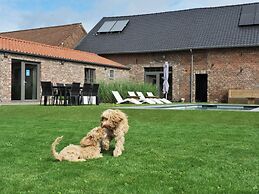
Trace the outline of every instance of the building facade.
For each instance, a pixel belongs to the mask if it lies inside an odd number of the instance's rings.
[[[40,81],[50,81],[54,84],[58,83],[62,83],[66,84],[74,82],[80,82],[82,84],[86,82],[91,82],[98,83],[102,81],[124,80],[129,78],[129,69],[121,64],[112,61],[99,56],[95,54],[72,50],[73,49],[65,49],[58,47],[49,46],[27,41],[23,41],[15,39],[0,37],[0,102],[12,102],[17,101],[21,102],[30,101],[39,101],[40,97]],[[111,71],[113,76],[111,78]]]
[[[103,18],[89,33],[75,49],[93,52],[105,57],[123,64],[130,68],[130,79],[140,82],[145,82],[156,84],[162,96],[163,72],[163,64],[167,61],[170,65],[170,72],[169,76],[170,92],[169,98],[175,101],[179,101],[182,98],[190,102],[227,102],[229,89],[259,89],[259,47],[259,3],[254,3],[250,4],[245,4],[229,6],[196,9],[150,14],[129,16],[109,17]]]
[[[236,48],[234,49],[222,49],[200,50],[169,52],[137,54],[103,55],[103,56],[126,65],[131,68],[130,73],[130,79],[139,82],[147,82],[155,84],[161,89],[162,83],[163,70],[162,67],[166,60],[171,65],[169,80],[170,83],[171,99],[178,101],[182,98],[184,98],[188,101],[197,102],[201,101],[210,102],[227,102],[229,89],[259,89],[259,48]],[[156,71],[147,71],[150,69],[154,69]]]

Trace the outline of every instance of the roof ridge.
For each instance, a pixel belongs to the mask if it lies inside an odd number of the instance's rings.
[[[53,48],[61,50],[67,50],[71,51],[72,50],[77,52],[86,53],[93,55],[97,55],[97,54],[85,51],[82,51],[69,48],[57,46],[54,46],[46,44],[36,42],[20,39],[14,38],[2,36],[0,34],[0,40],[1,38],[4,39],[10,40],[26,43],[31,44],[38,45],[50,48]]]
[[[123,15],[107,17],[103,17],[103,19],[106,18],[111,18],[128,17],[144,16],[149,15],[156,15],[169,13],[176,12],[182,12],[195,10],[206,9],[215,9],[219,8],[230,7],[241,6],[246,5],[259,4],[259,2],[255,2],[251,3],[244,3],[231,5],[215,6],[208,7],[192,8],[183,9],[171,11],[166,11],[150,13],[142,14]]]
[[[17,32],[30,31],[37,30],[46,29],[53,28],[62,27],[76,25],[82,25],[82,23],[80,22],[76,23],[75,23],[60,25],[51,26],[41,27],[28,29],[18,30],[13,31],[1,32],[0,34],[12,33]]]

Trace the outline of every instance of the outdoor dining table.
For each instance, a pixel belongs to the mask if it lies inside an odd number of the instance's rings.
[[[53,88],[59,90],[64,89],[64,106],[65,106],[69,105],[67,104],[67,100],[69,100],[68,97],[68,95],[66,95],[70,92],[72,85],[62,85],[64,86],[61,85],[59,86],[53,86]],[[80,90],[81,90],[84,88],[80,86]]]

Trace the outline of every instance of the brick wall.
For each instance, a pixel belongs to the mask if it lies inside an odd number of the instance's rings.
[[[192,88],[191,85],[191,63],[192,55],[190,51],[169,52],[159,53],[133,54],[109,55],[102,55],[105,57],[121,63],[131,68],[130,73],[130,78],[135,81],[142,82],[144,81],[144,67],[151,67],[158,66],[162,67],[165,61],[168,61],[173,70],[171,83],[173,89],[172,94],[174,100],[178,101],[182,97],[186,99],[186,101],[190,101],[191,93],[192,89],[192,101],[195,101],[195,89],[196,85],[195,80],[195,74],[208,74],[208,85],[207,96],[208,102],[227,102],[228,90],[231,89],[248,89],[259,88],[259,48],[237,48],[235,49],[223,49],[201,50],[193,50],[193,67]]]
[[[62,46],[73,49],[74,48],[75,48],[80,41],[86,34],[86,32],[81,28],[83,27],[77,26],[73,33],[63,41],[63,45]]]
[[[55,84],[56,83],[66,83],[79,82],[83,85],[85,79],[84,70],[86,68],[91,68],[96,69],[96,82],[104,81],[108,82],[116,80],[129,80],[129,71],[127,70],[120,69],[100,66],[80,63],[70,62],[62,62],[59,60],[54,60],[43,58],[26,56],[22,55],[12,54],[8,54],[4,57],[4,53],[0,53],[0,100],[3,102],[11,102],[11,67],[12,59],[37,63],[41,64],[40,65],[40,80],[45,81],[51,81]],[[116,71],[114,72],[115,76],[113,80],[109,78],[109,70],[113,69],[112,70]]]

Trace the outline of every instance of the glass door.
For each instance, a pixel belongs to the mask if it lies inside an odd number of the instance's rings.
[[[28,100],[35,100],[39,99],[40,86],[39,83],[40,78],[38,77],[40,76],[39,71],[39,64],[35,63],[25,62],[18,60],[12,60],[12,84],[11,88],[12,92],[11,97],[12,100],[19,100],[23,101]]]
[[[25,100],[36,100],[37,98],[37,79],[38,81],[37,74],[37,65],[27,64],[25,64],[25,96]]]

